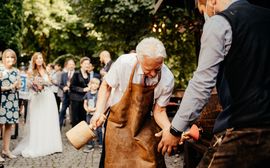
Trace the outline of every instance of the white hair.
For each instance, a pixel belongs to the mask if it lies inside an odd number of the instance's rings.
[[[103,50],[100,54],[100,56],[103,56],[109,58],[107,57],[111,58],[111,57],[110,53],[106,50]]]
[[[154,57],[161,57],[166,58],[167,55],[166,52],[165,48],[162,42],[156,38],[152,37],[149,37],[144,39],[137,45],[136,50],[136,52],[140,60],[143,56]]]

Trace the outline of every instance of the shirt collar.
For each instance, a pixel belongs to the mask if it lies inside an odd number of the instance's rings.
[[[139,75],[144,75],[144,73],[140,64],[138,62],[137,68],[137,72],[135,72]],[[151,81],[157,82],[158,80],[158,76],[161,74],[156,75],[154,78],[148,78],[148,80],[153,80]],[[161,72],[163,68],[163,63],[162,65],[162,67]]]
[[[138,63],[137,72],[137,74],[141,75],[145,74],[144,73],[140,64],[141,63]]]

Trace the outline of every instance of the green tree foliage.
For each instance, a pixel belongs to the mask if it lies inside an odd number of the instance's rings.
[[[93,49],[96,44],[96,35],[92,24],[83,22],[81,20],[74,12],[72,8],[67,0],[52,0],[48,1],[40,0],[24,0],[24,20],[25,26],[23,31],[24,35],[24,42],[23,44],[25,52],[28,52],[28,54],[35,51],[42,51],[46,57],[48,63],[49,62],[53,61],[57,56],[69,53],[75,55],[86,56],[89,52],[93,54]]]
[[[19,54],[22,47],[21,44],[21,37],[22,19],[23,15],[22,10],[22,1],[24,0],[15,0],[11,1],[1,0],[0,3],[0,51],[2,51],[7,48],[10,48],[14,50]]]
[[[138,39],[145,35],[149,33],[149,29],[151,26],[151,21],[152,19],[151,12],[154,6],[154,0],[147,1],[143,0],[92,0],[92,1],[86,0],[81,0],[74,3],[79,15],[89,19],[89,22],[93,22],[95,31],[102,33],[98,44],[97,50],[106,49],[113,53],[120,54],[124,52],[128,52],[136,46]]]
[[[66,37],[60,33],[56,33],[65,30],[66,26],[75,22],[79,19],[76,16],[71,14],[72,10],[68,3],[62,0],[55,1],[49,0],[51,1],[37,0],[34,1],[30,0],[24,0],[23,6],[24,8],[24,31],[23,29],[24,37],[24,41],[23,45],[25,51],[31,51],[33,52],[38,51],[42,51],[46,55],[48,60],[50,60],[51,49],[53,50],[54,44],[52,39],[56,38],[57,39],[61,39]]]
[[[120,55],[134,49],[139,41],[146,36],[154,36],[160,39],[164,44],[166,48],[168,57],[166,63],[172,71],[176,80],[176,88],[185,88],[195,69],[197,60],[195,52],[195,35],[199,32],[201,25],[192,14],[188,14],[185,9],[171,5],[167,5],[165,0],[158,11],[154,15],[153,11],[156,0],[53,0],[1,0],[0,17],[1,22],[0,27],[0,39],[1,47],[10,47],[25,54],[30,56],[34,51],[42,51],[46,56],[47,62],[51,62],[61,55],[61,61],[66,56],[95,56],[94,62],[98,63],[97,57],[99,52],[104,49],[109,50],[115,58]],[[183,3],[189,1],[180,1]]]
[[[97,49],[106,49],[118,55],[135,48],[136,44],[144,37],[149,36],[156,36],[163,42],[167,50],[168,57],[166,63],[174,73],[176,81],[176,88],[185,88],[192,75],[192,73],[195,69],[196,65],[195,42],[195,32],[198,31],[199,25],[193,16],[189,14],[183,9],[179,7],[164,5],[153,16],[153,11],[155,3],[155,0],[146,1],[142,0],[91,0],[93,1],[85,0],[81,0],[74,3],[78,6],[75,6],[79,14],[89,19],[94,25],[94,29],[102,34]]]

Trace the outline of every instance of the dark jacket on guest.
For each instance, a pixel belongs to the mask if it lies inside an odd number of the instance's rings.
[[[82,70],[79,70],[75,71],[73,76],[71,80],[70,87],[70,100],[81,101],[83,101],[83,98],[86,93],[86,92],[83,91],[84,88],[87,87],[87,83],[88,84],[90,79],[89,78],[89,73],[86,74],[88,74],[86,79],[84,79],[82,74],[81,71]]]
[[[67,86],[68,80],[69,80],[68,77],[68,73],[67,72],[63,72],[61,75],[61,78],[59,86],[59,87],[62,91],[64,87]],[[65,94],[69,93],[67,92],[67,91],[63,93]]]

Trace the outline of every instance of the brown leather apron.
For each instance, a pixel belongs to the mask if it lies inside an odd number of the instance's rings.
[[[105,138],[105,156],[103,164],[105,168],[166,168],[164,158],[161,154],[157,152],[157,146],[160,139],[153,135],[161,130],[154,120],[153,116],[150,115],[153,107],[154,94],[154,90],[157,84],[150,86],[145,86],[141,84],[133,84],[132,81],[135,69],[137,64],[136,64],[133,69],[130,77],[128,86],[119,102],[111,107],[106,127]],[[159,73],[159,81],[161,75]]]

